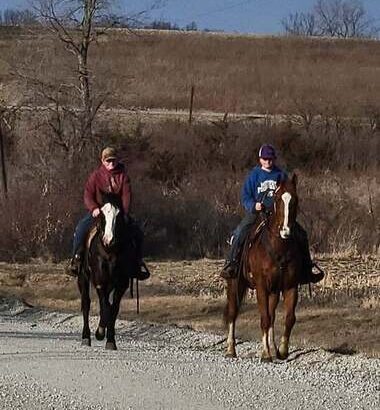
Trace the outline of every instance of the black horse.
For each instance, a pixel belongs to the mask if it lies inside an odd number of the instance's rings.
[[[103,204],[99,217],[95,220],[94,225],[87,237],[82,267],[78,279],[78,285],[81,295],[81,305],[84,321],[82,335],[82,345],[91,346],[91,340],[89,324],[90,298],[90,282],[94,287],[98,294],[100,309],[100,320],[95,335],[98,340],[103,340],[106,335],[106,349],[116,350],[115,333],[115,323],[119,310],[121,298],[131,284],[138,262],[136,248],[128,231],[124,216],[120,199],[117,195],[110,193],[103,193]]]

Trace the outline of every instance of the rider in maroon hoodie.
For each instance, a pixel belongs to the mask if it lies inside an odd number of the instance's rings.
[[[111,192],[119,195],[122,203],[123,209],[127,225],[130,221],[129,214],[131,198],[131,190],[130,181],[124,165],[120,163],[115,148],[109,147],[102,150],[101,157],[101,165],[94,171],[90,175],[85,185],[84,196],[84,202],[89,213],[79,221],[74,234],[72,257],[66,273],[74,276],[78,275],[82,257],[84,240],[94,220],[101,213],[102,196],[102,192]],[[150,276],[147,270],[142,271],[141,267],[144,266],[142,259],[142,242],[143,234],[141,230],[136,228],[135,224],[135,238],[140,263],[140,268],[136,277],[140,280],[145,280]]]

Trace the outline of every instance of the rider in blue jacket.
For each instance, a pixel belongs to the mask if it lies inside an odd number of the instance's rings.
[[[279,183],[287,179],[287,174],[275,165],[276,155],[274,147],[268,144],[261,145],[258,155],[259,159],[259,164],[248,175],[243,185],[241,196],[241,202],[246,212],[244,217],[233,233],[231,248],[224,267],[220,276],[228,280],[237,276],[239,262],[239,252],[248,234],[252,229],[253,225],[257,223],[259,212],[272,209],[273,203],[273,195]],[[311,260],[307,235],[303,228],[298,224],[296,224],[295,236],[303,254],[305,275],[301,283],[318,282],[324,277],[323,273],[313,274],[312,271],[313,264]]]

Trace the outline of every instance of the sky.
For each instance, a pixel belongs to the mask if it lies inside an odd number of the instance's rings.
[[[155,10],[148,11],[151,20],[156,19],[168,21],[182,27],[194,21],[199,29],[215,29],[230,32],[252,33],[259,34],[277,34],[282,31],[281,20],[291,13],[310,10],[317,0],[161,0],[162,5]],[[117,0],[119,4],[118,9],[122,12],[136,13],[144,10],[148,10],[155,0]],[[380,26],[380,0],[362,0],[363,4],[370,17],[376,20]],[[31,0],[0,0],[0,9],[23,7],[27,7]]]

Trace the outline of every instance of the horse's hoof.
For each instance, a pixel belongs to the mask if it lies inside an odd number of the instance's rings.
[[[283,360],[287,359],[289,355],[288,347],[285,345],[281,345],[279,349],[278,350],[276,355],[278,359]]]
[[[116,344],[113,342],[107,342],[105,346],[105,349],[108,350],[117,350]]]
[[[236,352],[226,352],[225,357],[228,358],[237,358],[237,356]]]
[[[272,357],[261,357],[261,363],[271,363],[273,362]]]
[[[104,340],[105,336],[105,333],[103,329],[103,331],[99,331],[99,329],[97,329],[95,335],[96,339],[100,341]]]
[[[277,352],[277,353],[276,357],[280,360],[286,360],[288,357],[289,356],[288,353],[283,353]]]
[[[91,346],[91,339],[89,338],[83,338],[81,344],[83,346]]]

